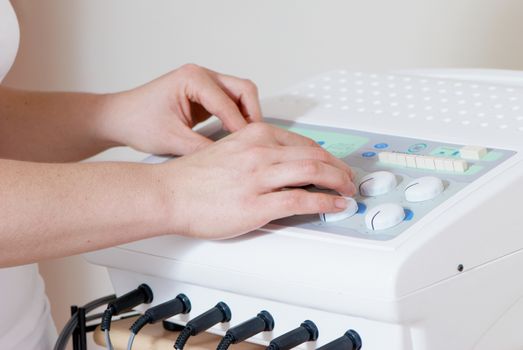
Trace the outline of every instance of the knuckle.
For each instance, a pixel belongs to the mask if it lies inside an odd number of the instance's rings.
[[[303,173],[310,176],[314,176],[319,174],[321,170],[321,165],[318,161],[314,160],[302,160],[300,166],[302,174]]]
[[[187,63],[180,67],[179,70],[181,72],[188,75],[193,75],[201,73],[204,69],[200,66],[196,64],[192,63]]]
[[[252,94],[258,94],[258,88],[256,84],[252,81],[249,79],[243,79],[244,89],[248,92]]]
[[[311,154],[314,159],[321,161],[327,161],[331,160],[331,155],[327,151],[320,147],[313,147],[315,148],[311,148]]]

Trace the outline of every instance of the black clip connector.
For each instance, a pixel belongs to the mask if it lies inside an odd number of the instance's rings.
[[[318,350],[360,350],[362,346],[362,342],[361,338],[357,332],[351,329],[346,332],[342,337],[338,338],[327,344],[317,349]]]
[[[272,340],[266,350],[288,350],[293,348],[303,343],[310,341],[314,341],[318,339],[319,333],[317,326],[310,320],[305,320],[300,326],[295,329],[288,332]]]

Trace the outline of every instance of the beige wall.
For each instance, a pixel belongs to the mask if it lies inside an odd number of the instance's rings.
[[[113,91],[132,87],[186,62],[194,62],[225,72],[251,78],[259,84],[262,95],[266,95],[296,80],[317,72],[339,67],[361,70],[381,70],[422,67],[482,67],[523,69],[523,22],[519,19],[523,11],[523,2],[519,0],[315,0],[270,0],[258,1],[230,0],[226,1],[204,0],[181,1],[177,0],[13,0],[21,25],[22,43],[16,63],[7,80],[8,84],[25,88],[102,91]],[[68,305],[82,302],[112,291],[104,269],[89,266],[79,256],[41,263],[57,324],[61,327],[68,314]],[[137,159],[135,154],[123,150],[118,157]]]

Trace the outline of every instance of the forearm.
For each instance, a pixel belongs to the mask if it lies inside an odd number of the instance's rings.
[[[161,188],[162,180],[156,173],[159,166],[123,163],[47,164],[0,160],[0,267],[22,264],[94,250],[170,232],[167,226],[168,209],[165,191]]]
[[[45,162],[66,162],[84,159],[117,144],[103,138],[100,126],[110,112],[110,106],[111,95],[102,95],[82,93],[62,93],[30,92],[0,87],[0,158]]]

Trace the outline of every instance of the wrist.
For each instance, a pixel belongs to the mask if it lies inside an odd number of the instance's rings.
[[[180,179],[182,170],[177,166],[179,161],[175,159],[161,164],[151,165],[151,171],[153,172],[155,181],[155,190],[158,196],[160,205],[158,212],[161,217],[160,219],[163,224],[163,229],[166,234],[170,234],[187,235],[189,231],[187,223],[189,218],[184,211],[184,199],[183,188],[185,185],[181,183]]]
[[[122,127],[125,125],[124,116],[127,114],[125,101],[128,100],[126,97],[127,92],[123,92],[100,94],[96,95],[96,103],[100,112],[95,115],[95,136],[99,141],[112,147],[124,146],[126,145],[122,137],[125,132]]]

